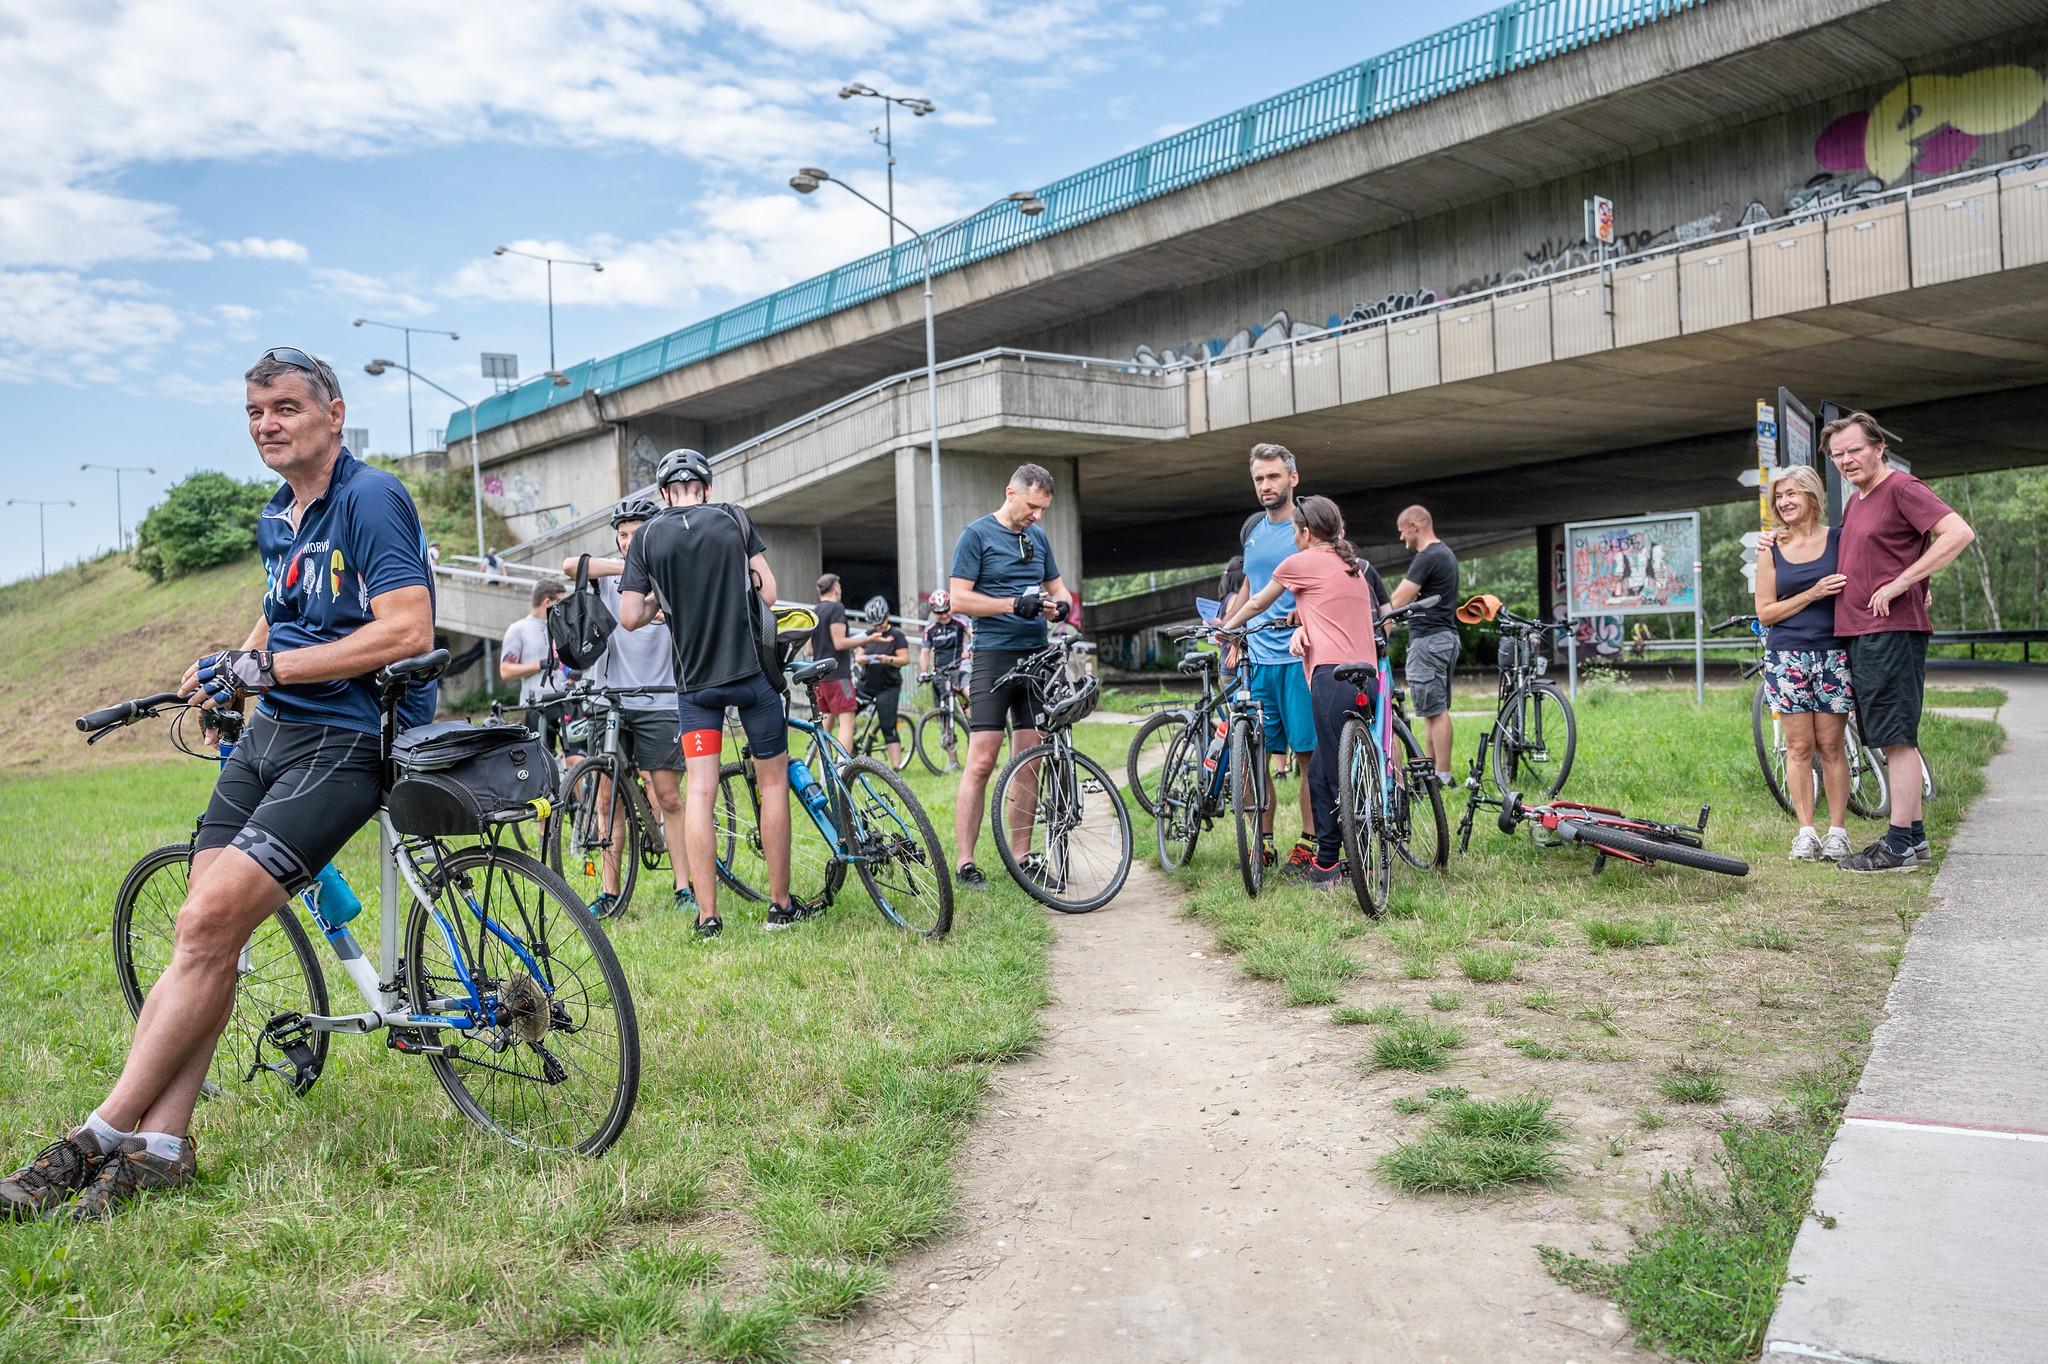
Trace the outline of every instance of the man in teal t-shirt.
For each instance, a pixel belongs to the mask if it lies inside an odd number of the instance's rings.
[[[1245,663],[1248,684],[1264,715],[1268,752],[1277,755],[1293,754],[1297,773],[1305,773],[1316,740],[1308,686],[1299,658],[1289,652],[1293,630],[1276,630],[1250,635]],[[1248,520],[1242,533],[1244,583],[1224,608],[1224,616],[1269,585],[1274,569],[1297,549],[1294,536],[1295,492],[1299,479],[1294,456],[1285,446],[1267,443],[1253,446],[1249,460],[1253,484],[1264,511]],[[1298,870],[1315,852],[1309,784],[1303,779],[1299,797],[1302,833],[1288,859],[1289,870]],[[1269,864],[1277,860],[1273,837],[1275,799],[1269,770],[1263,823],[1263,850]],[[1283,619],[1295,608],[1292,592],[1283,592],[1275,604],[1252,623]]]

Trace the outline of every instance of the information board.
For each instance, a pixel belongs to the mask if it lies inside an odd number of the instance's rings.
[[[1568,615],[1572,618],[1694,612],[1698,609],[1699,514],[1673,513],[1570,525],[1564,527]]]

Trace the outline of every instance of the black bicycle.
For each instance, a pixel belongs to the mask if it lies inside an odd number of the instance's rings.
[[[964,659],[961,665],[918,674],[917,682],[931,685],[934,704],[918,719],[915,735],[918,756],[930,774],[939,775],[959,768],[958,745],[969,730],[969,711],[963,683],[966,675]]]
[[[994,684],[999,688],[1020,682],[1027,687],[1041,742],[1013,755],[994,783],[989,800],[992,832],[1003,865],[1026,892],[1047,906],[1066,913],[1089,912],[1107,903],[1122,889],[1133,859],[1130,815],[1114,782],[1098,762],[1075,748],[1070,728],[1092,713],[1100,697],[1095,678],[1076,674],[1069,661],[1078,641],[1068,637],[1026,657]]]
[[[1158,853],[1162,867],[1172,871],[1192,860],[1202,831],[1227,812],[1234,820],[1242,880],[1248,897],[1260,894],[1267,863],[1263,837],[1267,800],[1268,758],[1263,711],[1244,682],[1220,696],[1217,682],[1221,659],[1216,653],[1189,651],[1180,668],[1199,672],[1204,703],[1186,714],[1168,743],[1154,799]],[[1194,627],[1184,633],[1183,648],[1187,650],[1198,636],[1209,635],[1241,648],[1251,633],[1292,628],[1281,620],[1236,628]]]
[[[1576,749],[1576,719],[1570,702],[1563,691],[1544,676],[1551,658],[1550,635],[1570,626],[1527,619],[1503,608],[1496,614],[1499,631],[1499,687],[1496,714],[1490,727],[1482,734],[1465,781],[1468,802],[1459,829],[1459,852],[1467,851],[1478,806],[1501,807],[1508,791],[1531,790],[1543,801],[1555,797],[1568,779]]]
[[[1156,803],[1168,751],[1183,729],[1191,725],[1200,728],[1211,725],[1226,701],[1220,682],[1221,655],[1193,649],[1188,641],[1182,641],[1183,656],[1176,666],[1183,675],[1197,677],[1201,693],[1193,705],[1184,704],[1177,698],[1150,703],[1154,711],[1136,730],[1129,746],[1126,761],[1127,789],[1143,813],[1156,819],[1159,813]]]

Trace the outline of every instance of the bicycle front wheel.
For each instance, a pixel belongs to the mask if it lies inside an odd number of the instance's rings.
[[[1206,795],[1208,775],[1203,765],[1199,730],[1183,729],[1174,731],[1163,761],[1157,768],[1154,817],[1157,849],[1161,867],[1170,872],[1191,863],[1203,828],[1202,809]]]
[[[256,1074],[282,1074],[295,1094],[309,1091],[325,1064],[331,1035],[314,1031],[307,1040],[313,1051],[313,1064],[296,1072],[263,1037],[265,1025],[277,1014],[325,1015],[330,1007],[323,974],[309,938],[289,903],[257,926],[239,960],[233,1011],[216,1047],[204,1090],[211,1097],[247,1091]],[[172,962],[176,916],[189,887],[190,845],[181,843],[157,848],[135,862],[117,893],[111,933],[116,977],[132,1016],[139,1016],[149,990]],[[266,1045],[272,1054],[265,1065],[282,1064],[283,1070],[256,1069]]]
[[[1155,805],[1164,770],[1163,760],[1170,746],[1192,719],[1192,711],[1169,710],[1156,713],[1143,722],[1134,735],[1128,750],[1126,763],[1127,789],[1145,814],[1156,818],[1159,812]]]
[[[918,722],[916,734],[918,756],[929,774],[942,776],[956,759],[957,730],[951,706],[935,706],[926,712]]]
[[[950,931],[954,910],[953,883],[938,836],[921,804],[900,777],[883,764],[870,759],[853,759],[841,765],[838,778],[845,792],[846,838],[857,860],[855,865],[876,907],[896,926],[927,937],[939,937]]]
[[[1340,773],[1339,815],[1350,879],[1362,910],[1369,915],[1381,915],[1387,907],[1391,889],[1390,854],[1386,839],[1380,756],[1370,728],[1361,719],[1348,719],[1341,733],[1339,753]]]
[[[1439,784],[1434,775],[1433,763],[1425,764],[1427,756],[1405,722],[1397,715],[1391,719],[1406,762],[1392,771],[1392,793],[1397,807],[1392,811],[1393,847],[1405,861],[1419,869],[1441,868],[1448,864],[1449,828]]]
[[[427,1059],[456,1108],[477,1125],[523,1148],[596,1156],[621,1134],[637,1097],[640,1065],[637,1021],[629,989],[607,936],[562,878],[529,856],[504,847],[475,845],[454,851],[437,866],[431,883],[438,893],[432,910],[414,901],[406,930],[405,969],[412,1009],[419,1015],[468,1015],[473,1027],[431,1029],[427,1041],[449,1051]],[[482,1005],[478,1016],[465,973]]]
[[[1781,727],[1768,706],[1764,687],[1760,685],[1755,694],[1752,706],[1752,727],[1755,750],[1768,790],[1787,815],[1797,814],[1789,798],[1787,754]]]
[[[597,918],[615,918],[623,914],[631,901],[639,870],[642,833],[636,808],[619,780],[620,765],[616,757],[601,754],[578,765],[569,782],[561,804],[552,812],[547,839],[547,863]]]
[[[1693,868],[1734,876],[1746,876],[1751,867],[1743,860],[1674,842],[1666,842],[1634,830],[1620,830],[1599,823],[1566,820],[1559,823],[1559,832],[1600,849],[1653,862],[1669,862]]]
[[[1003,865],[1026,892],[1049,907],[1068,913],[1089,912],[1107,903],[1121,889],[1132,863],[1132,835],[1128,810],[1103,767],[1062,739],[1035,745],[1013,756],[997,779],[989,799],[992,830]]]
[[[1260,823],[1263,787],[1267,763],[1264,743],[1248,721],[1241,719],[1231,727],[1229,743],[1230,770],[1227,776],[1239,852],[1241,876],[1248,897],[1257,898],[1263,883],[1264,860]]]
[[[1564,787],[1575,755],[1576,721],[1569,701],[1555,685],[1545,680],[1520,689],[1496,719],[1494,731],[1495,778],[1501,791],[1519,791],[1532,800],[1550,800]]]

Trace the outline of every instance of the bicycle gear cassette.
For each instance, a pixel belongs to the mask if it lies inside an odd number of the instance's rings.
[[[501,1022],[529,1043],[539,1043],[548,1032],[551,1020],[549,1003],[546,993],[531,975],[522,970],[516,971],[501,982],[497,994]]]

